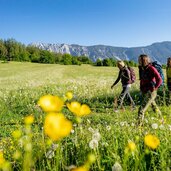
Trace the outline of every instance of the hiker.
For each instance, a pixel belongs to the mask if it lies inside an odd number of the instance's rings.
[[[167,82],[167,86],[169,93],[169,104],[171,104],[171,58],[170,56],[167,60],[166,74]]]
[[[117,65],[119,69],[119,73],[118,76],[116,80],[111,87],[112,90],[114,86],[121,80],[122,86],[122,92],[121,92],[117,101],[117,103],[115,107],[115,112],[117,112],[117,110],[119,107],[123,107],[123,103],[124,99],[126,96],[126,94],[129,98],[133,107],[134,108],[135,108],[135,104],[131,96],[129,90],[130,92],[131,84],[131,75],[130,71],[123,61],[117,61]]]
[[[142,96],[141,101],[142,101],[138,111],[138,125],[142,125],[144,117],[144,115],[149,106],[151,105],[154,112],[158,112],[161,116],[161,112],[158,107],[155,101],[155,99],[157,95],[157,90],[161,84],[162,83],[162,79],[159,73],[156,68],[152,66],[149,56],[145,54],[141,54],[138,59],[139,65],[139,69],[140,87],[141,94]]]

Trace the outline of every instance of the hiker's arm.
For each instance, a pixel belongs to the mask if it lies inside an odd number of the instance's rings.
[[[155,89],[158,89],[162,82],[162,79],[160,75],[157,70],[153,67],[154,76],[156,80]]]
[[[118,76],[116,80],[111,87],[112,88],[120,81],[121,77],[121,72],[120,70]]]

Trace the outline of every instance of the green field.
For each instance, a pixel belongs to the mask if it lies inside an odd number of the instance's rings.
[[[137,80],[132,87],[131,93],[137,105],[136,110],[132,110],[131,106],[126,102],[124,110],[120,110],[117,114],[113,112],[113,99],[118,96],[121,89],[120,83],[112,90],[110,88],[117,76],[118,72],[118,68],[112,67],[97,67],[88,65],[74,66],[69,66],[53,64],[46,64],[24,63],[11,62],[9,63],[0,63],[0,157],[0,165],[2,161],[1,152],[6,162],[1,169],[14,170],[69,170],[73,165],[77,167],[84,165],[87,160],[88,154],[94,154],[95,160],[91,165],[89,170],[98,171],[102,170],[107,171],[114,170],[116,165],[124,170],[161,170],[165,171],[171,170],[171,149],[170,145],[171,139],[171,107],[165,105],[165,96],[163,93],[158,99],[158,103],[163,115],[164,120],[150,109],[148,111],[145,116],[144,127],[136,127],[139,102],[139,92],[138,69],[135,68],[137,75]],[[52,143],[44,133],[43,128],[44,119],[46,115],[39,107],[37,103],[40,97],[44,95],[51,94],[62,98],[67,91],[72,91],[74,96],[72,101],[77,101],[83,104],[87,104],[91,110],[91,114],[82,118],[81,122],[64,106],[62,112],[73,124],[73,129],[70,135],[58,141]],[[154,149],[149,148],[144,142],[144,137],[150,133],[159,139],[160,145]],[[24,118],[29,115],[33,115],[35,119],[30,129],[24,123]],[[19,130],[23,133],[18,139],[12,135],[15,130]],[[54,154],[51,158],[47,155],[49,151]],[[91,145],[92,140],[95,140],[93,148]],[[135,145],[130,147],[130,142]],[[31,148],[27,148],[28,143]],[[52,148],[56,144],[56,149]]]

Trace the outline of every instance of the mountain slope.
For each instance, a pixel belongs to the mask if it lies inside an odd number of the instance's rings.
[[[102,45],[86,46],[74,45],[76,44],[69,45],[65,44],[37,43],[32,43],[31,45],[35,46],[41,49],[48,50],[52,52],[61,53],[63,54],[66,53],[70,54],[74,56],[86,56],[90,58],[91,60],[95,61],[99,58],[103,59],[106,58],[113,58],[125,60],[132,60],[136,62],[139,55],[143,53],[148,54],[153,60],[157,60],[162,63],[166,63],[167,57],[171,56],[171,41],[164,41],[166,42],[154,43],[152,45],[139,47],[133,47],[129,48],[125,47],[118,47]]]

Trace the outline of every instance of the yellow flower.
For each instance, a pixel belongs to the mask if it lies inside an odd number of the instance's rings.
[[[134,151],[136,148],[136,147],[135,143],[130,141],[128,144],[128,146],[127,146],[130,151]]]
[[[69,100],[71,100],[73,97],[73,93],[70,91],[69,90],[66,94],[66,98]]]
[[[83,166],[80,167],[72,169],[72,171],[88,171],[90,170]]]
[[[24,120],[25,124],[28,125],[32,124],[34,120],[34,117],[31,115],[24,118]]]
[[[63,100],[57,96],[48,95],[44,95],[46,96],[43,96],[39,99],[38,104],[45,112],[57,112],[61,111],[64,104]]]
[[[89,154],[88,157],[88,163],[92,164],[93,163],[96,161],[96,156],[93,154]]]
[[[81,106],[80,113],[78,116],[88,115],[92,112],[91,111],[88,105],[84,104]]]
[[[17,139],[21,137],[21,133],[22,134],[20,130],[15,130],[14,132],[13,130],[12,136]]]
[[[49,136],[53,141],[60,140],[60,139],[65,137],[69,135],[71,131],[72,127],[72,125],[71,121],[67,120],[62,113],[57,113],[59,114],[55,113],[51,112],[52,113],[48,113],[45,119],[44,128],[45,134]]]
[[[18,159],[22,156],[20,151],[15,151],[13,155],[14,160],[15,159]]]
[[[74,102],[69,103],[71,104],[67,103],[67,108],[68,106],[69,110],[75,114],[78,114],[80,112],[81,104],[79,102],[73,101]]]
[[[145,144],[152,149],[156,149],[159,145],[160,143],[159,139],[155,136],[150,134],[149,134],[145,136],[144,141]]]
[[[91,111],[88,105],[84,104],[82,105],[78,102],[74,101],[74,102],[69,103],[71,104],[67,103],[67,106],[71,112],[72,112],[77,116],[82,116],[87,115],[91,113]]]
[[[5,160],[3,156],[3,152],[1,150],[0,152],[0,166],[4,164],[5,162]]]

